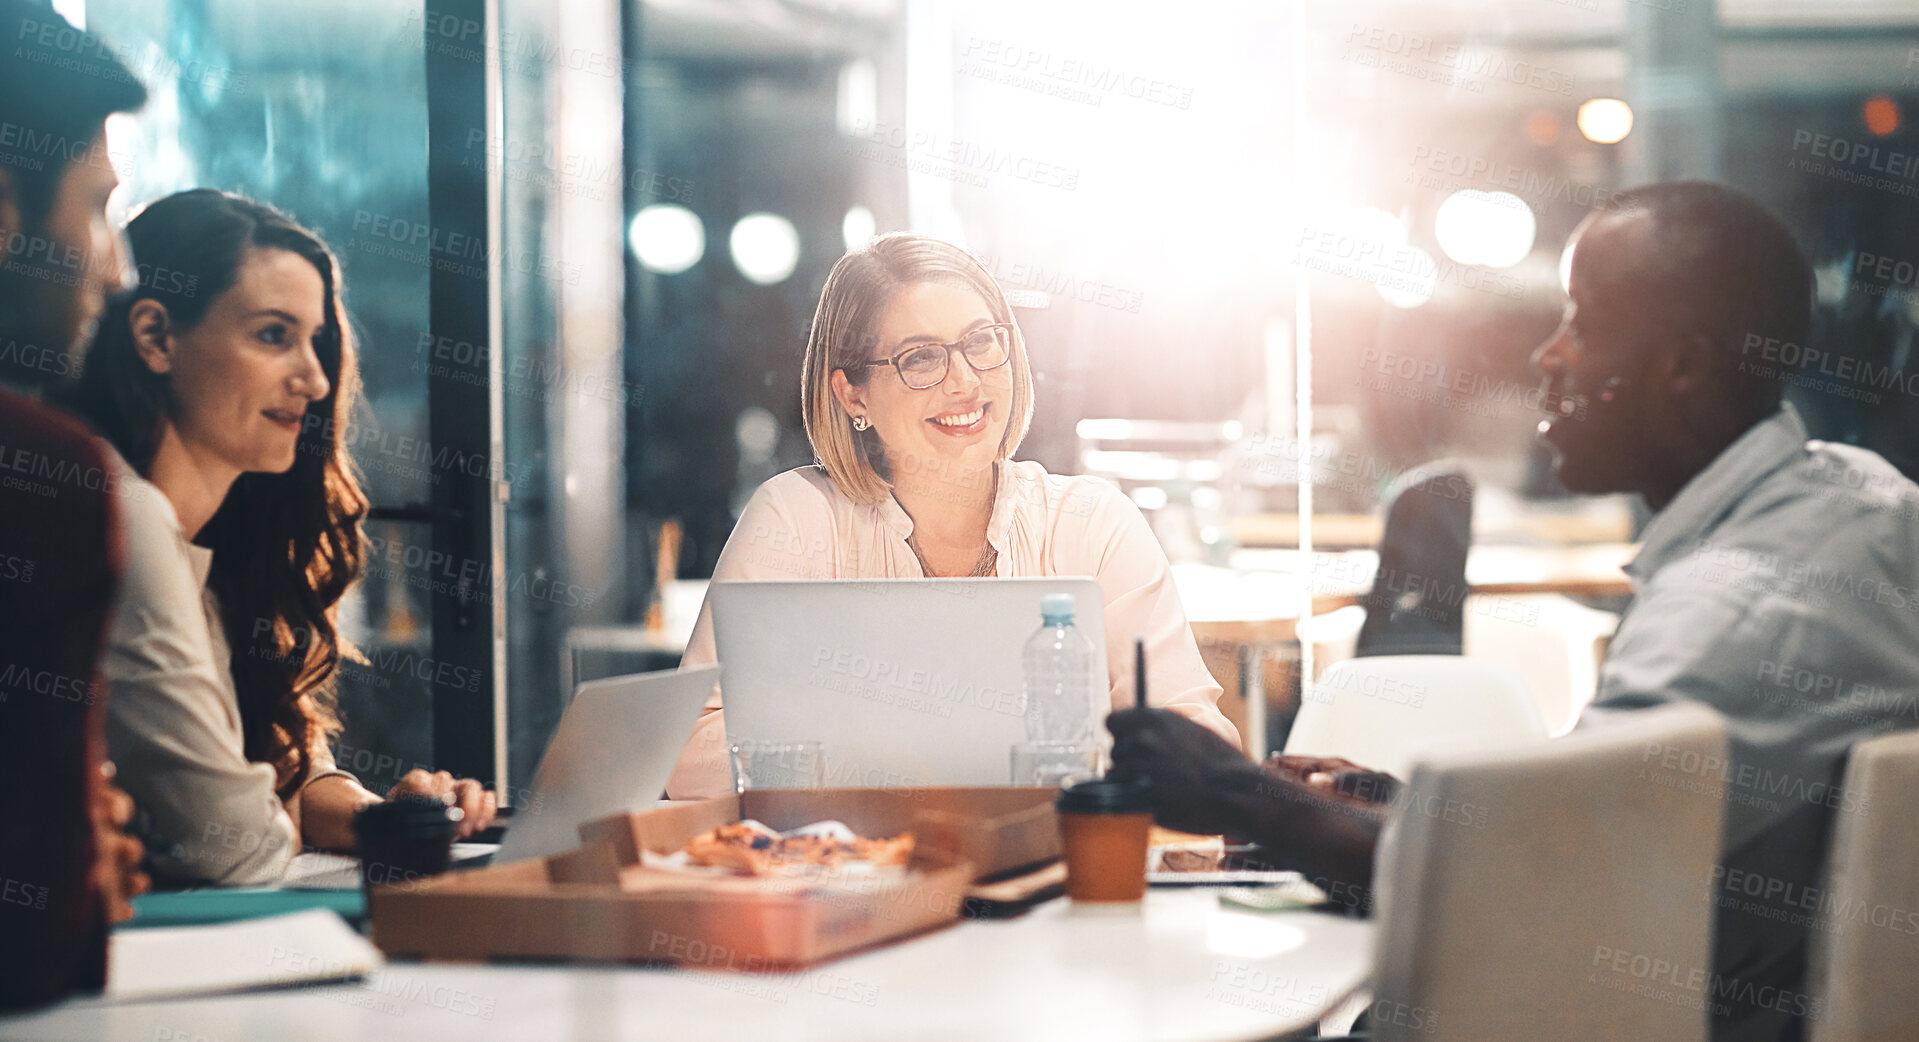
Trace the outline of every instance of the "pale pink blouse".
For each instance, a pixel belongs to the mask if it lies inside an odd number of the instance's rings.
[[[1137,508],[1113,484],[1094,477],[1050,475],[1036,462],[1001,462],[996,497],[986,536],[998,553],[998,577],[1091,576],[1101,585],[1111,705],[1119,709],[1133,704],[1132,647],[1136,637],[1147,642],[1151,702],[1185,715],[1238,745],[1238,732],[1216,707],[1221,690],[1204,665],[1174,586],[1167,558]],[[892,496],[873,506],[860,506],[840,492],[823,467],[790,470],[765,482],[749,500],[716,564],[714,579],[920,578],[925,573],[906,541],[913,528],[910,517]],[[668,795],[680,799],[722,795],[731,790],[720,696],[717,687],[669,782]],[[703,606],[683,659],[684,669],[716,661],[709,604]]]

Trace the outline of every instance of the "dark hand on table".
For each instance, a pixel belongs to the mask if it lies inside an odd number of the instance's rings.
[[[1240,824],[1227,796],[1258,783],[1259,770],[1237,749],[1211,731],[1171,711],[1160,709],[1127,709],[1111,713],[1106,722],[1115,739],[1112,751],[1114,776],[1145,776],[1151,779],[1154,817],[1161,826],[1180,831],[1206,835],[1235,832]]]
[[[1400,782],[1390,774],[1365,768],[1340,756],[1289,755],[1274,753],[1262,765],[1267,772],[1319,791],[1333,793],[1371,804],[1391,803],[1398,792]]]
[[[94,882],[101,896],[109,923],[125,922],[133,917],[132,899],[150,889],[150,878],[140,867],[145,855],[144,844],[126,833],[136,809],[132,798],[117,785],[112,764],[103,764],[93,795],[92,822],[95,838]]]
[[[417,768],[408,772],[388,793],[388,799],[404,795],[423,796],[440,799],[464,812],[455,839],[464,839],[488,827],[496,816],[498,809],[497,796],[473,779],[456,779],[447,771],[430,772]]]

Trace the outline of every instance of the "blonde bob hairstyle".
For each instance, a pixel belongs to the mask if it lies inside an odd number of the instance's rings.
[[[855,367],[872,359],[881,313],[903,285],[941,283],[971,288],[983,299],[995,321],[1011,325],[1013,391],[1006,430],[995,459],[1009,459],[1030,427],[1035,393],[1024,340],[1003,291],[985,269],[963,249],[939,239],[908,233],[891,233],[845,254],[828,273],[807,343],[802,374],[802,411],[804,425],[818,460],[844,495],[863,506],[881,502],[892,493],[886,461],[876,430],[857,431],[831,389],[831,373],[844,368],[849,382],[861,386],[879,370]]]

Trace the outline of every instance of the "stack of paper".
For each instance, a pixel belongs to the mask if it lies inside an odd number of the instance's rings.
[[[316,910],[215,925],[116,930],[111,937],[106,999],[137,1000],[362,977],[385,964],[382,954],[331,911]]]

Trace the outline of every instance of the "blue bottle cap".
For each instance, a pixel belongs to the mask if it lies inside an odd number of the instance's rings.
[[[1069,621],[1076,615],[1076,603],[1072,595],[1061,593],[1044,595],[1041,604],[1042,619],[1049,621],[1062,618]]]

